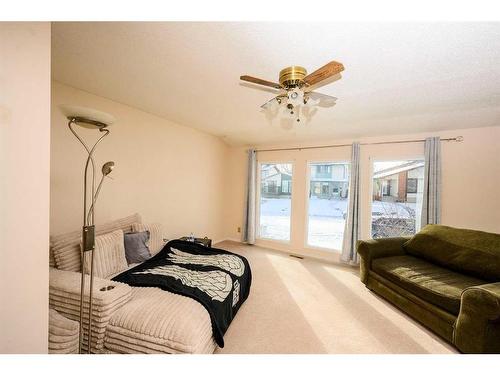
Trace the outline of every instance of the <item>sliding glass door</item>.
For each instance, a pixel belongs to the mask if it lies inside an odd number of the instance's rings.
[[[292,184],[293,168],[291,163],[267,163],[259,165],[260,183],[259,218],[259,237],[263,239],[286,241],[290,240],[291,197],[292,193]]]
[[[373,167],[373,184],[372,199],[371,222],[371,230],[372,238],[379,238],[403,236],[410,236],[416,233],[420,228],[420,219],[422,204],[424,176],[424,160],[395,160],[393,161],[374,162]]]
[[[309,186],[308,193],[307,238],[307,245],[310,246],[334,250],[341,250],[348,205],[349,164],[345,163],[325,162],[310,162],[308,166]]]

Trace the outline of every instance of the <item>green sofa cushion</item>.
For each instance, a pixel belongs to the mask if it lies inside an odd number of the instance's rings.
[[[480,231],[456,228],[440,225],[427,225],[418,233],[409,240],[403,246],[407,253],[423,258],[438,265],[460,272],[490,281],[495,282],[500,281],[500,234],[490,233]]]
[[[428,302],[437,306],[455,315],[459,315],[461,294],[463,290],[469,287],[484,284],[484,280],[466,276],[438,266],[421,259],[412,256],[406,255],[404,256],[396,256],[376,259],[372,261],[372,270],[381,276],[391,281],[395,284]]]

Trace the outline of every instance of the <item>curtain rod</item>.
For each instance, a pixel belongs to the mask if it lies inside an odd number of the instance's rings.
[[[344,147],[351,146],[352,143],[348,144],[327,145],[319,146],[294,147],[290,148],[270,149],[257,149],[254,151],[259,152],[284,151],[290,151],[297,150],[299,151],[309,149],[318,149],[327,148]],[[360,145],[372,145],[389,144],[412,143],[425,142],[425,139],[419,139],[417,140],[390,141],[380,142],[364,143],[360,143]],[[456,136],[458,137],[446,138],[440,138],[441,141],[447,141],[463,142],[463,136]]]

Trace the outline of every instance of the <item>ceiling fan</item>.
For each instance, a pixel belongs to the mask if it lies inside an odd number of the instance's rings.
[[[336,75],[343,71],[344,67],[342,63],[336,61],[332,61],[312,73],[308,74],[306,69],[300,66],[292,66],[282,69],[279,74],[279,83],[277,83],[246,75],[240,76],[241,80],[249,82],[279,90],[277,96],[262,105],[261,108],[267,109],[273,106],[283,104],[290,115],[295,116],[297,122],[300,122],[299,114],[301,106],[311,106],[330,107],[334,105],[337,98],[327,95],[311,91],[311,87]]]

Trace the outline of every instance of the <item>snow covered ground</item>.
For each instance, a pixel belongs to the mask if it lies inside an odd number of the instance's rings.
[[[308,244],[312,246],[339,250],[342,246],[343,235],[348,203],[348,199],[320,199],[312,196],[309,200],[308,240]],[[261,198],[260,211],[260,237],[277,240],[284,240],[286,241],[290,239],[290,229],[291,199]],[[384,216],[391,217],[409,218],[411,214],[415,209],[415,203],[398,203],[374,201],[372,204],[372,214],[374,219]]]
[[[259,230],[260,237],[277,240],[283,240],[288,241],[290,238],[290,226],[291,204],[291,199],[261,198],[260,207],[260,232]]]

